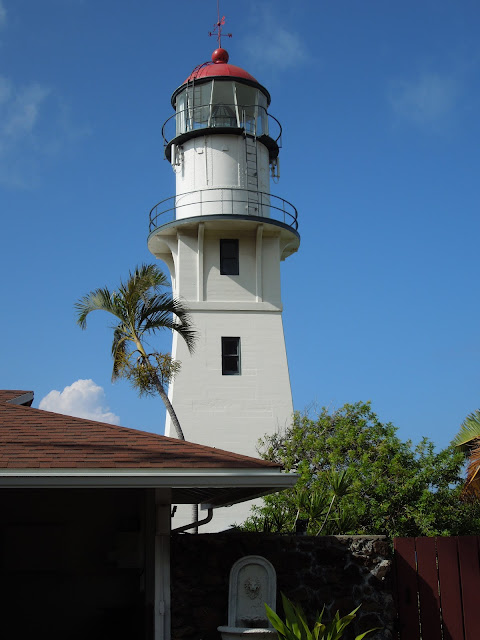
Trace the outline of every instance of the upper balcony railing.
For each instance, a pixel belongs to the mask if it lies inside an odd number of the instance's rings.
[[[271,220],[289,227],[296,232],[298,228],[298,214],[294,205],[287,201],[271,194],[237,188],[215,188],[195,191],[170,197],[161,201],[152,208],[149,215],[149,233],[159,228],[174,221],[202,216],[240,216],[244,219],[250,216],[265,218],[265,222]]]
[[[166,120],[162,128],[162,136],[166,147],[176,136],[208,128],[228,128],[243,129],[246,133],[256,137],[267,136],[274,140],[278,147],[281,147],[282,128],[280,122],[263,107],[258,105],[240,106],[236,104],[211,103],[205,105],[190,107],[178,111]]]

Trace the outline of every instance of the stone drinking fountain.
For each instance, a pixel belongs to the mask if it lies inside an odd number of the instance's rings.
[[[230,574],[228,616],[228,626],[219,626],[218,630],[222,636],[222,640],[239,640],[244,635],[246,640],[273,640],[276,634],[267,617],[265,609],[265,603],[275,611],[276,605],[276,576],[275,569],[269,561],[260,556],[253,555],[241,558],[233,565]]]

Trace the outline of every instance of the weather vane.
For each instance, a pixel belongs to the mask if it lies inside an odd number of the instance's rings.
[[[214,24],[214,28],[212,32],[209,32],[209,36],[217,36],[218,42],[218,47],[221,48],[222,27],[224,26],[225,22],[225,15],[221,19],[220,17],[219,4],[219,0],[217,0],[217,23]],[[224,34],[224,36],[231,38],[233,34],[229,33]]]

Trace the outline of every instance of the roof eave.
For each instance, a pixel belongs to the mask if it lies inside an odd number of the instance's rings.
[[[215,508],[234,504],[293,487],[299,475],[281,472],[280,468],[272,469],[102,469],[0,469],[0,488],[160,488],[172,490],[172,503],[189,503],[196,501],[205,508]]]

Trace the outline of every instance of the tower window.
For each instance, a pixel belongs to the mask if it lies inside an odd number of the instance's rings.
[[[239,243],[238,239],[220,239],[220,271],[221,275],[239,275]]]
[[[240,337],[221,337],[222,345],[222,375],[240,375]]]

